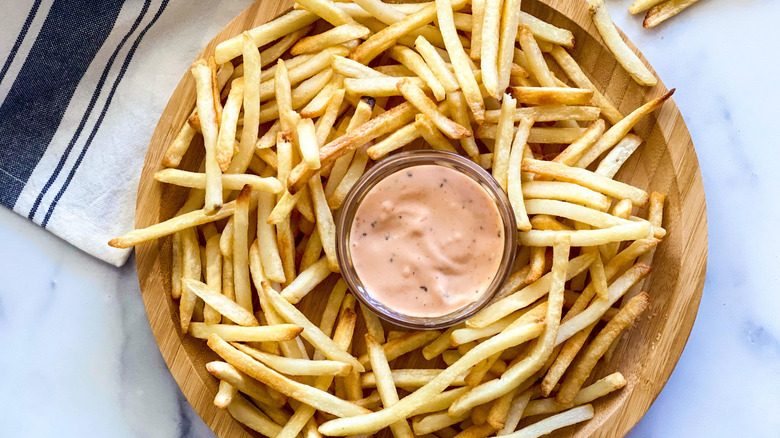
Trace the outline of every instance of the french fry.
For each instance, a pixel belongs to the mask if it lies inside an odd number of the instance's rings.
[[[580,138],[568,146],[565,150],[555,157],[552,161],[572,166],[576,164],[579,160],[598,140],[603,134],[605,130],[605,124],[603,120],[598,120],[590,125]]]
[[[474,137],[468,114],[468,107],[462,92],[458,91],[453,91],[447,95],[447,102],[448,102],[451,115],[454,121],[467,129],[471,135],[467,137],[460,139],[460,143],[462,148],[469,156],[474,161],[479,155],[479,150]]]
[[[423,135],[414,123],[412,123],[396,130],[380,141],[371,146],[367,149],[367,153],[370,158],[374,160],[377,160],[391,152],[400,148],[408,144],[421,137]]]
[[[325,412],[340,416],[349,416],[365,414],[365,409],[340,399],[326,392],[292,380],[274,371],[242,352],[231,346],[216,335],[212,335],[208,341],[208,346],[229,363],[239,370],[291,398],[298,400]]]
[[[481,58],[484,16],[486,4],[486,0],[472,0],[472,6],[471,25],[470,29],[471,35],[470,58],[475,60]],[[457,28],[457,19],[453,18],[456,26]]]
[[[429,381],[439,375],[443,370],[439,369],[394,369],[388,377],[396,387],[405,388],[418,388],[424,386]],[[360,384],[362,388],[372,388],[378,385],[378,379],[375,372],[368,372],[361,375]],[[451,383],[450,386],[464,386],[466,383],[462,375]]]
[[[484,423],[482,424],[474,424],[463,430],[463,431],[454,437],[458,438],[484,438],[489,436],[495,432],[495,430],[490,424]]]
[[[287,300],[293,304],[297,303],[320,283],[329,276],[331,272],[328,266],[327,258],[324,257],[319,260],[304,270],[286,287],[281,292],[282,296]]]
[[[290,50],[290,54],[294,56],[304,53],[314,52],[355,39],[365,37],[370,33],[369,29],[354,22],[338,26],[319,34],[301,39]]]
[[[247,310],[251,315],[252,309],[252,303],[248,264],[248,236],[249,200],[249,195],[251,188],[247,187],[242,190],[236,201],[236,213],[233,218],[233,247],[232,261],[234,271],[233,276],[233,284],[236,302],[240,306]]]
[[[504,420],[504,425],[502,429],[497,432],[497,436],[503,436],[512,433],[517,427],[522,416],[524,410],[534,393],[533,389],[528,389],[517,394],[512,400],[511,405]]]
[[[546,105],[544,106],[538,106],[518,108],[515,111],[514,120],[519,121],[524,118],[532,118],[537,122],[544,122],[572,120],[583,121],[597,120],[601,110],[598,107],[588,106]],[[485,121],[488,123],[497,123],[499,119],[500,111],[494,110],[490,110],[485,112]]]
[[[222,172],[227,171],[229,164],[232,159],[235,147],[236,137],[236,125],[243,100],[244,85],[243,84],[243,77],[235,80],[232,84],[223,112],[219,131],[216,154],[219,165]]]
[[[529,214],[543,214],[562,217],[600,228],[607,228],[615,226],[631,224],[631,221],[619,218],[604,212],[575,204],[561,201],[546,199],[530,199],[525,202],[525,207]]]
[[[237,324],[244,326],[256,326],[259,324],[253,314],[241,306],[225,297],[222,293],[209,287],[205,284],[195,280],[183,279],[183,288],[201,299],[221,314]]]
[[[182,249],[182,275],[181,279],[182,289],[179,305],[179,314],[180,324],[183,332],[187,334],[198,297],[190,290],[184,287],[184,281],[188,279],[197,281],[201,280],[202,264],[197,235],[195,228],[188,228],[181,231]]]
[[[331,336],[337,318],[347,291],[347,287],[343,279],[339,279],[328,296],[328,300],[324,310],[323,310],[319,328],[327,336]]]
[[[507,191],[507,177],[509,165],[511,148],[514,135],[514,114],[517,102],[514,98],[507,94],[505,94],[502,99],[501,110],[496,131],[495,139],[496,139],[493,156],[492,174],[504,191]],[[523,144],[527,141],[528,134],[525,133],[526,139]]]
[[[511,94],[516,98],[519,103],[530,105],[588,105],[593,95],[593,91],[588,89],[576,88],[544,87],[511,87]]]
[[[241,133],[238,153],[233,158],[226,173],[244,173],[251,161],[258,137],[260,104],[259,87],[261,72],[261,62],[256,43],[252,41],[247,32],[242,35],[242,54],[244,61],[244,99],[243,104],[244,124]]]
[[[469,414],[465,414],[459,417],[452,417],[445,411],[436,413],[420,418],[413,419],[413,426],[415,434],[422,435],[439,431],[444,428],[458,423],[468,418]]]
[[[273,193],[278,193],[282,191],[282,184],[275,178],[262,178],[256,175],[242,174],[223,174],[220,176],[223,188],[231,190],[240,190],[246,185],[250,185],[252,190],[263,191]],[[176,169],[168,168],[159,171],[154,174],[154,179],[161,182],[186,187],[197,188],[202,189],[206,187],[207,181],[207,174],[191,172]]]
[[[570,144],[580,137],[584,132],[584,128],[532,127],[530,131],[528,143],[545,143]],[[487,124],[483,124],[477,128],[474,134],[476,138],[485,139],[495,139],[497,135],[497,125]]]
[[[439,111],[434,102],[430,100],[420,88],[407,79],[402,79],[396,85],[406,99],[424,114],[429,117],[434,124],[448,137],[454,139],[458,139],[471,136],[469,130],[451,120]]]
[[[374,34],[354,50],[350,57],[351,59],[363,64],[367,64],[382,52],[393,46],[398,39],[408,34],[414,30],[433,21],[436,16],[436,9],[433,5],[429,4],[414,13]],[[465,2],[459,1],[460,8]]]
[[[239,343],[231,343],[234,347],[271,368],[277,371],[288,375],[303,376],[318,376],[322,375],[343,376],[347,375],[351,371],[351,366],[342,362],[326,360],[315,360],[288,358],[269,354]]]
[[[597,174],[613,178],[620,168],[636,150],[642,142],[641,138],[632,134],[628,134],[601,160],[595,172]]]
[[[219,387],[218,391],[214,399],[214,405],[222,409],[226,409],[231,402],[233,398],[237,395],[238,391],[235,387],[224,381],[220,379]]]
[[[278,117],[280,122],[280,129],[285,132],[291,132],[295,130],[296,124],[301,119],[298,115],[293,113],[291,84],[289,78],[289,73],[284,61],[279,59],[277,63],[274,78],[274,85]]]
[[[252,29],[247,32],[257,47],[261,47],[279,38],[294,32],[311,24],[320,17],[308,11],[294,10],[258,27]],[[217,63],[224,63],[242,54],[242,36],[240,35],[219,43],[215,51],[215,59]]]
[[[319,231],[315,228],[310,236],[301,259],[299,267],[301,271],[308,269],[312,265],[319,259],[323,249],[321,241],[319,237]]]
[[[594,415],[593,405],[587,404],[563,412],[552,416],[531,425],[525,427],[515,432],[504,436],[511,438],[532,438],[544,436],[556,430],[581,422],[591,419]]]
[[[339,272],[339,267],[336,255],[336,231],[334,219],[325,197],[320,177],[315,175],[309,182],[309,188],[311,192],[315,213],[317,217],[316,223],[320,238],[327,261],[327,265],[332,272]]]
[[[173,234],[172,247],[171,278],[171,295],[172,299],[180,299],[182,292],[181,279],[183,275],[183,258],[182,237],[181,233],[178,232]]]
[[[575,397],[572,404],[576,406],[589,403],[614,391],[623,388],[627,383],[623,375],[619,371],[607,376],[580,390]],[[530,401],[523,413],[523,417],[527,417],[555,413],[559,412],[567,408],[555,402],[554,398],[544,398]]]
[[[436,0],[436,16],[441,33],[444,39],[446,49],[452,62],[454,69],[454,73],[461,88],[470,109],[477,123],[480,124],[484,121],[484,103],[475,76],[471,74],[470,61],[463,48],[454,25],[453,16],[454,5],[448,0]]]
[[[319,73],[330,68],[331,64],[331,57],[334,55],[345,55],[350,51],[345,47],[340,45],[327,48],[312,56],[296,66],[292,67],[292,60],[285,62],[288,70],[288,77],[291,85],[295,85],[314,76]],[[271,99],[275,94],[275,80],[272,78],[261,83],[259,87],[259,97],[262,102]],[[306,55],[299,55],[296,59]]]
[[[423,36],[419,36],[415,41],[415,47],[427,65],[436,77],[446,93],[452,93],[458,89],[459,85],[455,76],[447,67],[447,65],[431,43]],[[472,43],[472,49],[474,47]],[[472,3],[472,8],[474,7]]]
[[[302,0],[300,1],[296,1],[296,7],[299,6],[312,12],[334,26],[338,26],[354,22],[352,18],[345,12],[335,6],[334,3],[328,0]]]
[[[453,153],[457,153],[456,149],[452,146],[450,142],[437,128],[431,118],[424,114],[419,114],[415,116],[415,127],[422,136],[426,143],[436,150],[444,151]]]
[[[578,167],[586,167],[595,160],[603,153],[610,149],[627,134],[634,125],[646,115],[651,113],[662,106],[666,100],[672,96],[675,90],[672,89],[661,97],[651,100],[640,107],[611,127],[579,160],[576,165]]]
[[[535,282],[541,277],[545,270],[546,262],[546,247],[542,246],[535,246],[531,248],[529,268],[525,283],[528,284]]]
[[[628,10],[630,14],[637,14],[645,11],[660,3],[664,2],[664,0],[636,0],[630,5]]]
[[[501,96],[498,92],[499,88],[498,69],[498,54],[499,50],[501,25],[502,5],[505,2],[501,0],[485,0],[483,16],[480,61],[480,66],[482,73],[482,81],[489,95],[497,99]]]
[[[296,127],[299,145],[299,150],[305,164],[312,169],[320,169],[319,149],[316,136],[314,122],[310,119],[301,119],[298,123]]]
[[[603,0],[594,0],[589,2],[589,11],[591,14],[595,25],[604,42],[608,48],[613,54],[618,62],[631,76],[639,85],[648,86],[656,86],[657,80],[653,74],[638,57],[627,45],[618,32],[608,12],[606,5]]]
[[[570,167],[559,163],[536,160],[524,159],[522,166],[523,170],[554,178],[560,181],[575,183],[615,198],[622,199],[629,199],[637,206],[645,206],[650,196],[643,190],[618,181],[596,174],[585,169]]]
[[[163,166],[168,167],[178,167],[184,155],[188,149],[196,133],[195,129],[186,121],[185,121],[173,141],[169,144],[162,161]]]
[[[220,235],[216,234],[207,239],[206,251],[206,255],[205,283],[211,288],[221,293],[222,289],[222,256],[219,247]],[[204,320],[206,324],[217,324],[221,321],[222,317],[219,312],[207,305],[204,309]]]
[[[368,162],[368,153],[363,149],[358,149],[355,153],[354,157],[346,172],[333,193],[327,199],[327,203],[332,210],[336,210],[340,208],[350,190],[363,174]]]
[[[190,323],[190,333],[193,337],[201,339],[208,339],[211,334],[216,334],[228,342],[266,342],[290,340],[295,338],[303,329],[297,325],[291,324],[281,324],[266,326],[252,326],[248,327],[225,324],[209,324],[197,322]]]
[[[585,74],[577,63],[565,49],[559,46],[554,46],[550,53],[557,63],[571,80],[579,87],[589,89],[594,92],[593,99],[593,103],[600,107],[605,118],[613,125],[621,120],[623,116],[617,109],[595,86]]]
[[[574,46],[574,37],[571,31],[557,27],[538,18],[528,13],[520,11],[519,13],[520,23],[528,27],[536,38],[540,40],[570,48]]]
[[[638,263],[630,268],[622,275],[612,282],[608,289],[609,293],[607,300],[597,300],[581,312],[561,325],[556,341],[556,345],[558,345],[595,321],[619,298],[623,296],[631,286],[649,274],[651,268],[644,264]]]
[[[276,436],[282,428],[271,420],[257,408],[241,396],[237,394],[231,401],[227,408],[228,411],[235,419],[249,428],[267,436]]]
[[[520,0],[504,0],[502,15],[500,26],[500,35],[497,64],[497,83],[496,96],[503,94],[509,85],[510,79],[510,74],[513,64],[513,58],[516,38],[520,21]]]
[[[556,238],[553,244],[553,265],[550,280],[546,321],[544,332],[528,355],[507,369],[500,379],[495,380],[481,384],[455,402],[448,410],[452,415],[458,415],[473,407],[496,399],[509,392],[539,370],[547,360],[553,349],[560,322],[563,300],[564,287],[568,272],[570,242],[568,236]]]
[[[344,100],[345,90],[337,90],[331,97],[326,108],[325,112],[317,121],[315,128],[315,134],[317,145],[317,161],[318,159],[319,147],[325,144],[340,112]]]
[[[212,91],[212,84],[211,71],[202,60],[194,64],[191,70],[196,83],[198,116],[201,126],[206,154],[205,162],[206,184],[206,194],[204,210],[209,214],[216,212],[222,205],[221,171],[217,159],[218,127]]]
[[[385,342],[385,337],[384,330],[382,326],[381,322],[377,315],[365,306],[360,306],[361,312],[364,318],[365,323],[369,334],[373,337],[376,342],[383,343]]]
[[[351,59],[340,56],[332,56],[332,68],[338,73],[348,78],[357,78],[361,79],[376,78],[384,78],[386,75],[372,68]]]
[[[514,212],[517,229],[528,232],[531,228],[531,224],[526,211],[524,196],[524,190],[521,175],[521,167],[524,149],[527,147],[527,140],[532,126],[534,122],[533,119],[521,119],[513,141],[507,167],[507,194]]]
[[[408,68],[424,81],[431,90],[437,101],[443,101],[446,95],[446,92],[443,86],[431,69],[420,55],[407,47],[401,45],[397,45],[391,48],[390,53],[391,57],[399,62]]]
[[[206,367],[207,371],[216,377],[234,387],[239,391],[268,406],[279,407],[283,406],[285,401],[274,398],[269,395],[269,388],[248,376],[227,363],[219,361],[207,363]]]
[[[589,208],[604,211],[608,209],[611,202],[607,196],[582,186],[570,183],[557,181],[529,181],[523,183],[522,188],[524,198],[531,199],[543,199],[564,201],[582,205]]]
[[[384,408],[388,408],[399,401],[395,383],[391,375],[390,367],[381,344],[370,334],[365,335],[368,354],[375,378],[376,386],[383,404]],[[407,437],[413,437],[412,431],[407,421],[403,419],[388,425],[396,438]]]
[[[220,91],[221,87],[217,83],[217,66],[214,57],[210,56],[206,61],[207,66],[211,73],[211,88],[216,116],[216,121],[218,126],[222,125],[221,124],[223,107],[221,102]]]
[[[525,25],[520,25],[517,38],[527,61],[527,67],[523,66],[529,71],[542,87],[557,87],[554,77],[548,67],[537,42],[534,38],[530,29]]]
[[[683,10],[696,3],[699,0],[671,0],[667,2],[653,6],[647,13],[643,23],[643,27],[648,28],[652,28],[683,11]]]
[[[570,236],[572,240],[572,246],[596,246],[614,242],[619,242],[629,240],[645,239],[652,236],[652,226],[648,223],[637,222],[625,225],[619,225],[604,229],[590,230],[564,231],[549,231],[533,230],[526,232],[520,232],[518,238],[519,242],[523,245],[532,246],[549,246],[557,235],[565,234]]]
[[[261,193],[258,202],[257,235],[263,271],[267,279],[281,283],[285,283],[286,279],[277,243],[275,226],[267,223],[267,219],[272,211],[273,205],[273,198],[271,194]]]

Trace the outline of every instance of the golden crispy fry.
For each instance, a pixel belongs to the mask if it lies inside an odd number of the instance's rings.
[[[190,324],[190,334],[194,337],[202,339],[208,339],[211,334],[216,334],[228,342],[261,342],[291,340],[298,336],[303,329],[297,325],[291,324],[282,324],[267,326],[260,326],[244,327],[235,325],[223,324],[209,324],[194,322]]]
[[[632,14],[637,14],[645,11],[660,3],[664,2],[666,0],[635,0],[629,7],[628,11]]]
[[[317,376],[322,375],[343,376],[347,375],[351,370],[351,366],[342,362],[326,360],[314,360],[290,358],[272,355],[239,343],[231,343],[234,347],[271,368],[277,371],[288,375],[307,376]]]
[[[513,433],[506,435],[509,438],[534,438],[546,435],[556,430],[593,418],[594,412],[592,405],[587,404],[563,412],[552,416],[523,428]]]
[[[557,27],[525,12],[519,11],[520,23],[528,27],[537,39],[551,43],[567,47],[573,47],[574,43],[574,37],[571,31]]]
[[[532,118],[537,122],[546,122],[564,120],[571,120],[584,121],[597,120],[601,110],[598,107],[586,106],[547,105],[545,106],[538,106],[518,108],[515,111],[514,120],[518,121],[524,118]],[[489,123],[497,123],[501,112],[497,110],[490,110],[485,112],[485,121]]]
[[[604,211],[609,208],[611,201],[607,196],[582,186],[570,183],[555,181],[530,181],[522,183],[523,194],[526,199],[544,199],[565,201],[585,206],[597,210]]]
[[[527,146],[527,140],[532,126],[534,122],[533,119],[521,119],[513,141],[507,169],[507,193],[513,209],[518,229],[526,232],[532,228],[526,211],[521,171],[521,167],[524,151]]]
[[[589,89],[594,92],[593,99],[593,103],[601,108],[604,116],[610,123],[614,124],[621,120],[623,116],[609,100],[599,91],[585,74],[577,63],[565,49],[559,46],[554,46],[550,53],[557,63],[571,80],[579,87]]]
[[[204,209],[208,214],[213,214],[222,204],[221,172],[217,158],[218,127],[212,91],[212,79],[210,70],[202,60],[194,64],[191,70],[196,82],[198,117],[200,121],[201,131],[204,137],[204,143],[206,154],[205,162],[206,184],[206,198]]]
[[[319,34],[301,39],[290,50],[290,54],[294,56],[304,53],[314,52],[355,39],[365,37],[370,33],[369,29],[354,22],[341,25]]]
[[[374,160],[378,159],[395,150],[399,149],[408,144],[421,137],[423,135],[414,123],[412,123],[396,130],[380,141],[368,148],[367,152],[369,157]]]
[[[449,68],[433,45],[423,36],[419,36],[415,41],[415,47],[437,79],[443,87],[446,93],[452,93],[458,89],[459,85],[455,76]],[[472,3],[472,8],[474,7]]]
[[[647,203],[649,195],[645,191],[621,182],[610,179],[596,174],[585,169],[571,167],[558,163],[527,159],[523,161],[522,169],[534,173],[554,178],[558,180],[578,184],[618,199],[628,198],[637,206],[643,206]]]
[[[475,60],[481,58],[484,16],[486,4],[486,0],[473,0],[471,4],[472,6],[472,13],[471,17],[466,16],[463,18],[471,18],[471,24],[470,31],[471,33],[471,40],[470,57]],[[455,24],[457,28],[457,18],[454,17]]]
[[[572,143],[584,133],[584,128],[533,127],[530,131],[528,143]],[[497,125],[487,124],[483,124],[476,129],[474,137],[482,139],[495,139],[497,135]]]
[[[676,15],[685,9],[699,1],[697,0],[672,0],[652,7],[647,13],[643,23],[643,27],[648,28],[652,28],[666,20]]]
[[[413,426],[415,434],[422,435],[439,431],[446,427],[459,423],[469,417],[469,414],[465,414],[459,417],[452,417],[445,411],[436,413],[420,418],[415,418],[413,421]]]
[[[402,20],[391,25],[374,34],[354,50],[350,57],[351,59],[363,64],[367,64],[382,52],[393,46],[398,39],[423,26],[434,20],[436,16],[436,9],[434,5],[429,4],[414,13],[409,15]],[[465,2],[459,0],[461,8]]]
[[[381,344],[370,334],[365,335],[368,354],[372,368],[376,386],[381,398],[384,408],[388,408],[399,401],[395,383],[391,375],[390,367]],[[403,419],[388,425],[396,438],[409,437],[413,437],[411,429],[407,421]]]
[[[219,387],[218,391],[214,399],[214,405],[222,409],[226,409],[231,402],[233,398],[237,396],[238,391],[235,387],[224,381],[220,379]]]
[[[271,420],[263,413],[251,403],[238,394],[231,401],[227,408],[232,417],[249,428],[267,436],[276,436],[279,432],[281,428]]]
[[[202,299],[221,314],[237,324],[244,326],[257,326],[258,322],[252,313],[224,296],[221,292],[210,288],[205,284],[195,280],[183,279],[183,288],[193,294]]]
[[[593,90],[577,88],[541,87],[511,87],[512,95],[516,98],[519,103],[531,105],[588,105],[593,95]]]
[[[496,138],[493,154],[492,174],[504,191],[507,191],[507,174],[509,166],[510,152],[514,135],[514,114],[517,102],[514,98],[507,94],[505,94],[502,99],[501,110],[496,131],[495,140]],[[526,138],[523,144],[527,141],[527,133]]]
[[[573,406],[589,403],[616,390],[624,387],[627,383],[625,378],[621,373],[617,372],[607,376],[580,390],[574,399]],[[566,408],[555,402],[553,398],[531,400],[523,413],[523,417],[548,414],[560,412]]]
[[[520,21],[520,0],[504,0],[499,36],[500,36],[498,52],[497,67],[497,82],[496,97],[504,93],[509,85],[510,79],[510,75],[513,65],[513,58],[516,38]],[[521,68],[520,68],[526,76],[528,74]]]
[[[443,86],[431,69],[427,65],[422,57],[413,50],[401,45],[397,45],[391,48],[390,53],[391,57],[405,66],[425,82],[434,95],[437,101],[444,100],[446,93]]]
[[[163,166],[168,167],[178,167],[184,155],[188,149],[197,131],[186,121],[185,121],[173,141],[169,144],[162,161]]]
[[[582,223],[601,228],[608,228],[614,226],[631,224],[631,221],[619,218],[604,212],[566,202],[547,199],[530,199],[526,201],[526,208],[529,214],[543,214],[567,218]]]
[[[438,130],[431,118],[424,114],[419,114],[415,116],[415,127],[422,136],[426,143],[436,150],[444,151],[453,153],[457,153],[457,152],[448,139]]]
[[[286,287],[281,292],[282,296],[293,304],[297,303],[306,295],[310,292],[320,283],[329,276],[331,272],[328,266],[327,258],[325,256],[304,270]]]
[[[182,285],[182,289],[179,307],[179,318],[183,333],[187,333],[198,298],[193,292],[185,287],[183,282],[188,279],[197,281],[201,279],[202,263],[197,234],[194,228],[188,228],[181,231],[182,249],[182,276],[180,280]]]
[[[356,151],[352,161],[344,176],[339,183],[335,190],[327,200],[329,207],[333,210],[337,210],[342,204],[350,190],[363,174],[366,168],[368,161],[368,154],[363,148]]]
[[[475,77],[471,73],[470,60],[466,54],[461,43],[454,25],[453,16],[454,5],[448,0],[436,0],[436,9],[437,19],[445,44],[448,53],[454,68],[454,72],[460,86],[470,109],[477,123],[480,124],[484,121],[484,103]]]
[[[301,0],[296,2],[295,7],[301,7],[312,12],[334,26],[339,26],[353,22],[352,18],[345,12],[334,5],[334,3],[328,0]]]
[[[497,99],[501,96],[498,92],[499,87],[498,80],[498,60],[500,29],[501,31],[502,0],[485,0],[483,16],[481,45],[480,62],[480,66],[482,73],[482,81],[489,95]]]
[[[219,247],[220,235],[216,234],[207,239],[205,263],[205,271],[204,276],[206,284],[212,289],[222,293],[222,256]],[[204,308],[204,320],[206,324],[218,324],[222,318],[221,314],[207,304]]]
[[[458,91],[453,91],[447,95],[447,102],[449,105],[451,115],[454,121],[467,129],[471,134],[470,136],[460,139],[460,143],[462,148],[471,159],[474,160],[479,156],[479,150],[474,137],[468,114],[468,107],[462,92]]]
[[[616,59],[638,84],[645,86],[654,86],[657,82],[656,78],[639,58],[627,45],[618,32],[609,14],[604,0],[593,0],[589,2],[589,11],[591,14],[595,25],[605,43]]]
[[[406,389],[422,387],[432,379],[439,375],[443,370],[439,369],[394,369],[389,377],[396,387],[406,388]],[[372,388],[377,386],[377,377],[375,372],[368,372],[361,375],[360,384],[362,388]],[[452,382],[450,386],[464,386],[466,383],[462,376]]]
[[[519,42],[526,59],[527,65],[521,65],[529,71],[542,87],[555,87],[557,86],[553,76],[543,57],[537,41],[535,40],[531,31],[526,25],[520,25],[517,38]]]
[[[451,120],[439,111],[434,102],[430,100],[420,88],[407,79],[402,79],[396,85],[406,99],[410,102],[423,113],[428,116],[435,125],[448,137],[454,139],[458,139],[471,136],[469,130]]]
[[[344,80],[344,84],[345,90],[351,94],[358,96],[384,97],[397,96],[403,94],[397,87],[398,82],[402,79],[407,79],[419,87],[427,89],[427,85],[421,78],[411,77],[401,78],[386,76],[387,77],[363,78],[348,78]]]
[[[236,139],[236,124],[238,120],[240,108],[243,102],[243,93],[244,91],[243,78],[239,78],[233,82],[224,108],[219,131],[217,147],[217,160],[222,172],[227,171],[229,164],[232,159],[235,147]]]
[[[283,15],[265,24],[250,30],[247,32],[254,42],[256,46],[261,47],[277,39],[307,26],[311,24],[320,17],[308,11],[295,10]],[[215,58],[217,63],[224,63],[242,54],[242,37],[240,35],[219,43],[215,51]]]
[[[546,261],[546,248],[543,246],[533,246],[531,249],[529,268],[525,282],[527,284],[533,283],[539,279],[545,271]]]
[[[243,174],[223,174],[221,177],[223,188],[231,190],[240,190],[246,185],[250,185],[252,190],[263,191],[273,193],[278,193],[282,191],[282,184],[275,178],[270,177],[264,178],[255,175]],[[186,187],[197,188],[202,189],[206,187],[207,176],[202,173],[198,173],[169,168],[161,170],[155,173],[154,179],[161,182]]]

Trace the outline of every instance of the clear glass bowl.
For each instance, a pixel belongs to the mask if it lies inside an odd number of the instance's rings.
[[[475,163],[464,157],[452,153],[437,151],[412,151],[398,154],[381,161],[364,174],[351,190],[346,198],[337,220],[337,256],[342,275],[351,290],[361,302],[380,317],[397,325],[415,329],[437,329],[451,326],[463,321],[473,315],[489,302],[503,284],[510,273],[515,258],[517,247],[517,230],[515,217],[507,196],[492,175]],[[363,284],[355,270],[349,245],[351,229],[358,207],[368,192],[378,183],[386,177],[403,169],[421,165],[440,165],[458,171],[476,181],[496,204],[504,229],[504,249],[498,271],[489,286],[477,300],[446,315],[427,317],[410,316],[391,309],[373,297]]]

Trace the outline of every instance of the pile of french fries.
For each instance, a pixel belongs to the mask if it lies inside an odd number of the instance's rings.
[[[608,360],[623,333],[650,304],[644,285],[656,247],[666,232],[662,226],[664,196],[612,179],[643,140],[630,131],[641,118],[659,108],[672,93],[651,101],[624,116],[592,83],[567,50],[575,44],[572,33],[520,11],[520,0],[438,0],[430,3],[389,5],[376,0],[335,3],[328,0],[298,0],[293,11],[218,45],[214,55],[191,66],[198,95],[190,116],[170,143],[155,180],[192,189],[176,217],[111,240],[110,245],[123,248],[170,235],[172,240],[171,297],[178,301],[181,330],[203,340],[223,360],[207,363],[207,370],[220,381],[214,403],[249,428],[269,437],[370,436],[387,427],[394,436],[484,437],[489,436],[535,437],[594,417],[592,402],[627,384],[619,372],[596,379],[592,372],[600,360]],[[359,304],[340,278],[329,292],[318,286],[338,271],[334,219],[350,189],[371,164],[397,151],[429,148],[463,154],[490,171],[508,195],[516,216],[520,247],[515,269],[492,302],[467,321],[443,331],[407,331],[390,326]],[[327,303],[317,322],[309,320],[296,305],[310,293]],[[632,58],[620,61],[640,84],[656,83],[646,67]],[[185,152],[206,156],[201,173],[178,169]],[[394,360],[412,352],[428,360],[426,369],[399,368]],[[368,333],[355,333],[359,314]]]

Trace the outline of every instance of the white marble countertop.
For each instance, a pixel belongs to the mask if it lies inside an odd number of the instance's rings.
[[[780,174],[775,170],[780,156],[772,136],[765,134],[780,121],[777,44],[780,40],[780,1],[705,0],[653,31],[641,28],[641,18],[627,15],[628,0],[608,1],[615,20],[643,52],[668,86],[678,88],[674,97],[688,125],[698,153],[706,190],[709,222],[709,261],[706,283],[698,317],[683,355],[663,392],[629,437],[775,437],[780,435],[780,313],[775,296],[780,262],[776,227]],[[139,292],[134,259],[120,270],[95,260],[6,209],[0,208],[0,383],[0,436],[25,436],[208,437],[213,435],[185,400],[164,363],[149,328]],[[234,11],[223,5],[212,27],[202,31],[205,42],[246,4],[231,1]]]

